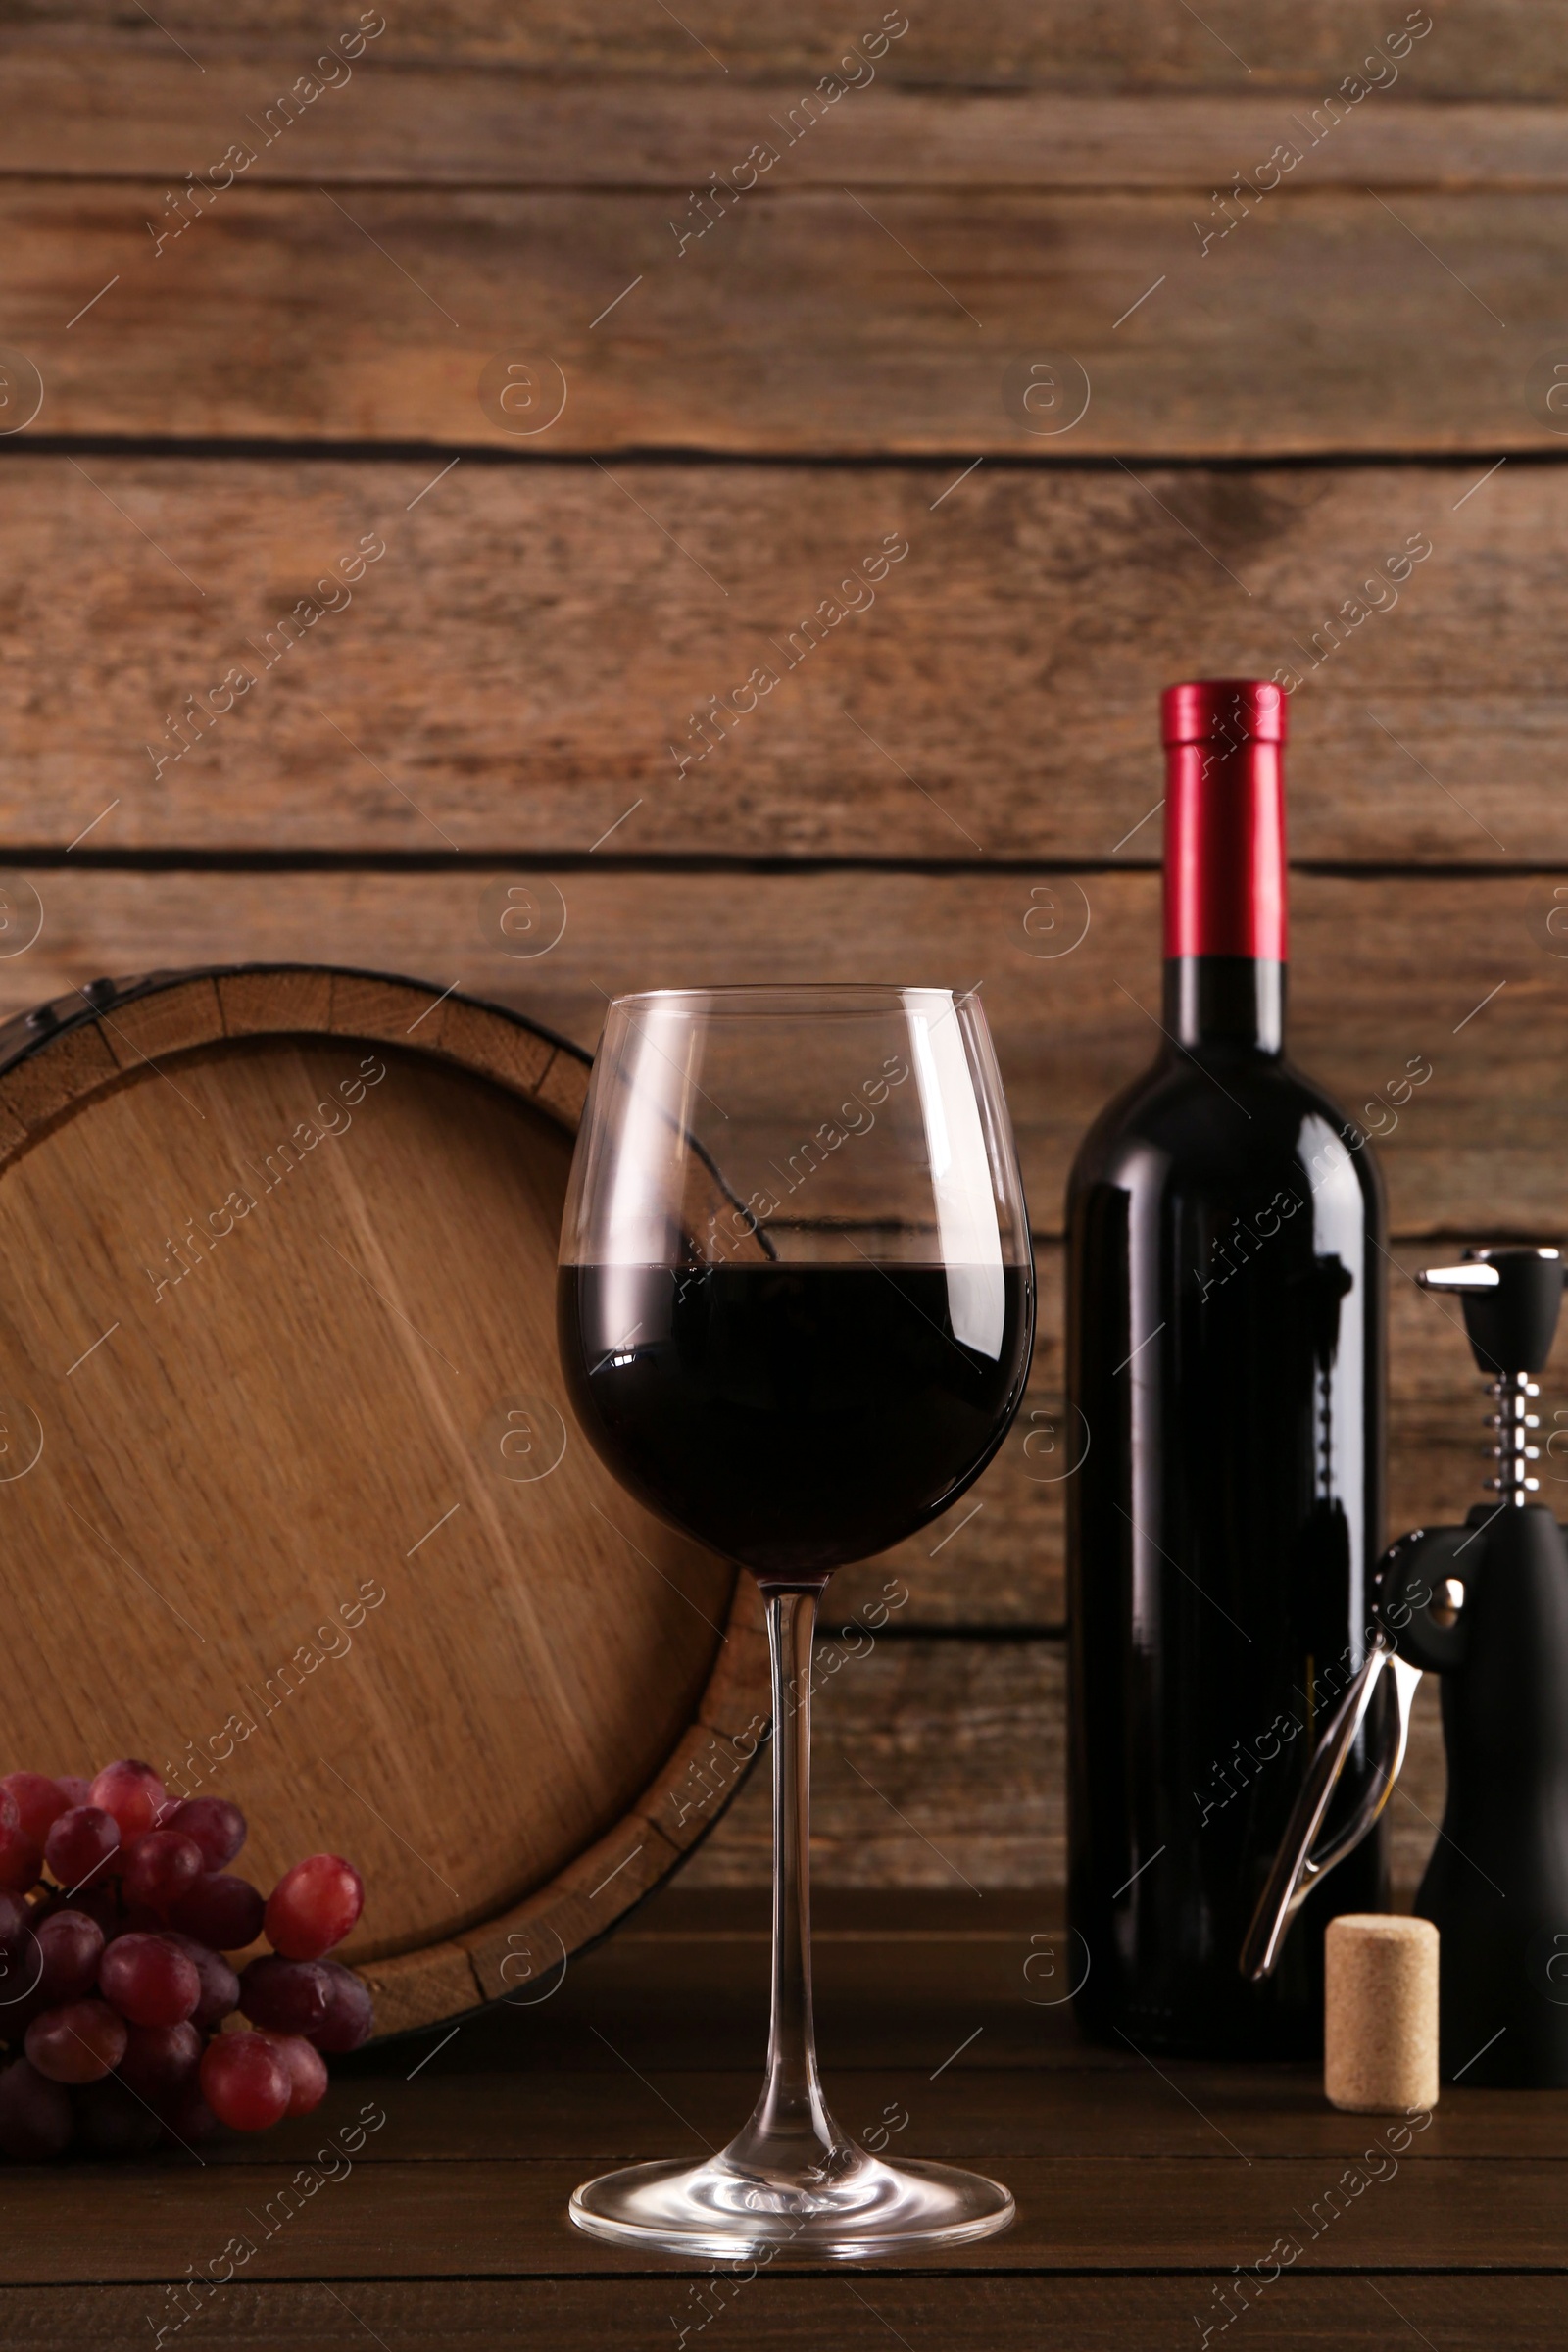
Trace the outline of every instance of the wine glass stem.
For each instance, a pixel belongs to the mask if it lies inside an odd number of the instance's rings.
[[[812,1590],[768,1592],[766,1602],[773,1700],[773,1898],[771,2018],[766,2082],[750,2123],[728,2152],[732,2159],[773,2174],[798,2175],[829,2154],[841,2138],[823,2100],[815,2052],[810,1967],[809,1878],[809,1702],[817,1594]]]

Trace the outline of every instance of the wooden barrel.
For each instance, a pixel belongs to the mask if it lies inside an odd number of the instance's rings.
[[[556,1246],[588,1061],[576,1049],[514,1013],[401,978],[321,967],[245,967],[96,984],[0,1030],[0,1655],[7,1659],[5,1767],[85,1772],[120,1752],[147,1757],[176,1792],[228,1794],[250,1814],[252,1838],[238,1865],[265,1887],[294,1858],[324,1847],[355,1859],[368,1886],[364,1922],[343,1952],[373,1988],[378,2032],[428,2025],[493,1996],[534,2000],[702,1838],[742,1777],[768,1710],[765,1645],[751,1581],[649,1517],[614,1484],[577,1430],[557,1362]]]

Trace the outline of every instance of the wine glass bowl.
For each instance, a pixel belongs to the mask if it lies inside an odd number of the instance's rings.
[[[1006,2226],[1013,2210],[1007,2191],[982,2177],[912,2162],[892,2166],[857,2147],[830,2118],[817,2076],[811,2022],[807,1838],[811,1642],[817,1596],[836,1566],[876,1553],[927,1524],[972,1484],[1005,1435],[1024,1389],[1033,1331],[1033,1272],[1026,1212],[1004,1097],[978,997],[932,989],[823,986],[672,991],[617,1000],[611,1007],[580,1128],[560,1250],[559,1330],[565,1378],[583,1432],[618,1480],[655,1511],[753,1573],[765,1598],[773,1679],[774,1867],[773,2018],[765,2087],[750,2123],[709,2163],[642,2165],[585,2184],[571,2200],[572,2219],[594,2234],[713,2258],[760,2244],[844,2256],[960,2241]]]

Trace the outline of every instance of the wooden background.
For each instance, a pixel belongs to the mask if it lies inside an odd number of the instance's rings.
[[[1548,390],[1568,353],[1568,8],[1559,0],[1017,0],[923,6],[817,120],[805,103],[883,12],[725,0],[389,0],[351,65],[316,63],[362,22],[355,3],[5,2],[0,105],[1,439],[0,1014],[111,973],[265,956],[383,966],[508,1000],[591,1046],[607,996],[626,987],[821,975],[984,986],[1022,1139],[1045,1302],[1030,1409],[985,1484],[921,1544],[840,1580],[838,1618],[896,1583],[886,1630],[825,1655],[817,1780],[822,1880],[957,1887],[1051,1882],[1061,1870],[1060,1199],[1076,1134],[1157,1042],[1158,688],[1181,675],[1292,670],[1296,1051],[1356,1115],[1418,1054],[1434,1066],[1384,1146],[1395,1242],[1393,1527],[1465,1507],[1481,1402],[1456,1322],[1404,1278],[1462,1236],[1562,1236],[1568,936],[1562,659],[1568,485]],[[766,1814],[754,1785],[692,1869],[710,1885],[763,1876]],[[1442,1788],[1429,1717],[1396,1825],[1403,1875],[1418,1870]],[[780,682],[702,757],[693,718],[762,665]],[[496,914],[509,884],[540,910],[541,955],[512,955]],[[482,372],[522,363],[524,434],[480,403]],[[843,584],[844,616],[788,668],[789,632]],[[871,591],[850,578],[886,541],[908,548]],[[1257,168],[1285,141],[1304,160],[1266,193]],[[763,142],[779,159],[743,194],[735,169]],[[1037,362],[1058,401],[1030,411],[1018,390]],[[1428,542],[1396,597],[1378,566]],[[254,682],[216,717],[214,690],[237,670]]]

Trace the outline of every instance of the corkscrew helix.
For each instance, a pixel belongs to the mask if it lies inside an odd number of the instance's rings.
[[[1411,1703],[1423,1671],[1457,1672],[1471,1647],[1465,1574],[1475,1584],[1491,1554],[1506,1548],[1490,1531],[1504,1514],[1518,1531],[1516,1549],[1542,1554],[1544,1603],[1523,1613],[1545,1633],[1562,1536],[1548,1513],[1533,1501],[1541,1483],[1530,1467],[1542,1450],[1533,1441],[1541,1417],[1530,1409],[1556,1331],[1566,1274],[1560,1251],[1547,1246],[1467,1250],[1460,1263],[1428,1269],[1416,1277],[1423,1290],[1458,1298],[1473,1357],[1489,1388],[1487,1503],[1473,1509],[1464,1527],[1414,1530],[1388,1547],[1374,1579],[1367,1655],[1316,1748],[1242,1948],[1241,1973],[1255,1982],[1272,1974],[1294,1916],[1317,1884],[1368,1835],[1392,1794],[1407,1743]],[[1349,1818],[1323,1845],[1318,1842],[1335,1789],[1373,1709],[1378,1688],[1391,1669],[1395,1705],[1381,1711],[1370,1777]]]

